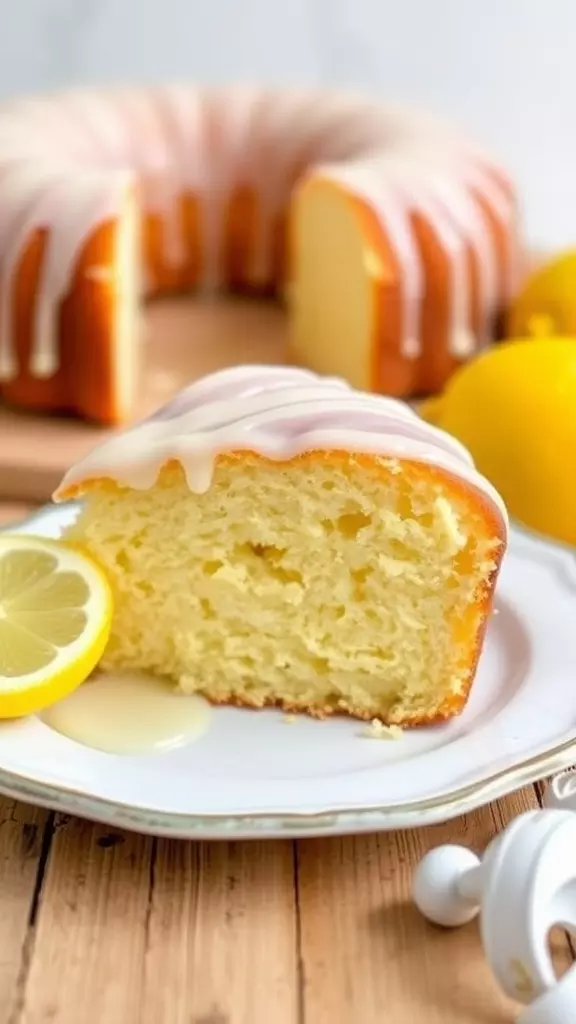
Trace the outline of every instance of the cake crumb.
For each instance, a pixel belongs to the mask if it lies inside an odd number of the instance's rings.
[[[444,497],[440,496],[435,499],[434,504],[444,531],[445,537],[451,545],[454,551],[460,551],[465,547],[467,538],[460,529],[458,518],[449,502]]]
[[[366,727],[364,731],[364,735],[369,738],[376,739],[383,739],[396,740],[401,738],[403,731],[401,727],[397,725],[386,725],[375,717]]]
[[[284,723],[290,725],[294,724],[297,720],[297,716],[294,714],[285,714],[283,718]]]

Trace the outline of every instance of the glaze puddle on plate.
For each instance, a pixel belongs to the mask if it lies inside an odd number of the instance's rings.
[[[43,722],[57,732],[87,747],[113,754],[137,755],[174,749],[190,743],[206,731],[210,716],[210,705],[200,696],[182,694],[161,679],[147,673],[125,672],[108,672],[95,675],[68,697],[46,709],[40,717]]]

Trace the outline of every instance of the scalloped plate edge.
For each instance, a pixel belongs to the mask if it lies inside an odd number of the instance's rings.
[[[219,840],[344,835],[414,828],[443,823],[478,809],[523,787],[535,783],[572,766],[576,761],[576,740],[572,740],[549,752],[491,777],[479,784],[461,789],[441,798],[393,807],[371,807],[350,811],[317,812],[308,814],[207,815],[151,813],[65,788],[55,788],[0,770],[0,792],[5,796],[67,815],[74,815],[110,826],[163,837],[204,840]]]

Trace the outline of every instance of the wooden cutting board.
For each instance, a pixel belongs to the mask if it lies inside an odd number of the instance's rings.
[[[153,303],[144,313],[142,384],[134,419],[147,415],[192,380],[210,371],[230,365],[252,362],[279,363],[286,361],[287,337],[287,320],[283,311],[275,304],[234,299],[197,301],[186,298]],[[68,418],[31,416],[0,406],[0,499],[46,502],[69,465],[105,438],[111,431]]]

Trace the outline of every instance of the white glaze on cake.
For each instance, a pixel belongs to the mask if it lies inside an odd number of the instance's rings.
[[[40,278],[33,349],[28,373],[47,376],[58,370],[57,323],[60,303],[68,291],[77,262],[87,242],[102,222],[121,213],[124,185],[131,182],[141,195],[144,213],[155,213],[162,223],[165,261],[178,267],[186,254],[178,203],[185,194],[196,196],[201,212],[201,243],[204,286],[217,289],[222,283],[223,226],[228,200],[240,184],[256,191],[260,213],[249,272],[254,284],[271,280],[274,228],[279,212],[286,207],[298,171],[327,174],[355,196],[365,197],[390,241],[401,269],[403,312],[401,353],[413,359],[421,352],[420,314],[424,290],[424,273],[411,219],[415,212],[423,213],[447,256],[451,267],[449,349],[458,357],[466,357],[487,338],[497,304],[497,253],[478,194],[514,239],[515,203],[490,161],[441,124],[365,100],[304,90],[264,90],[246,87],[205,90],[186,84],[154,88],[74,91],[66,94],[8,101],[0,106],[0,343],[0,382],[11,379],[17,371],[12,323],[11,290],[14,271],[32,232],[45,229],[49,236],[46,264]],[[473,245],[479,267],[481,324],[477,338],[472,331],[466,246]],[[512,294],[518,281],[518,255],[510,249],[507,255],[505,298]]]
[[[58,369],[57,314],[61,302],[67,294],[81,248],[97,224],[104,223],[120,215],[130,180],[118,170],[109,176],[100,172],[84,173],[75,188],[70,189],[69,173],[54,171],[49,174],[35,164],[15,164],[0,172],[0,247],[2,254],[0,265],[0,380],[11,380],[19,372],[12,342],[13,333],[11,289],[16,263],[34,232],[50,224],[58,226],[47,235],[34,316],[33,342],[28,371],[38,378],[51,377]]]
[[[162,467],[174,459],[182,464],[190,490],[201,494],[209,489],[217,457],[225,452],[253,451],[276,461],[286,461],[308,451],[338,450],[373,454],[425,463],[439,468],[468,484],[493,506],[506,528],[507,518],[504,503],[493,487],[476,470],[469,452],[455,439],[420,419],[410,407],[400,401],[357,391],[340,379],[323,377],[305,370],[284,367],[251,365],[231,368],[207,376],[189,386],[149,418],[100,445],[69,470],[56,493],[57,500],[91,480],[106,478],[136,489],[152,488]]]

